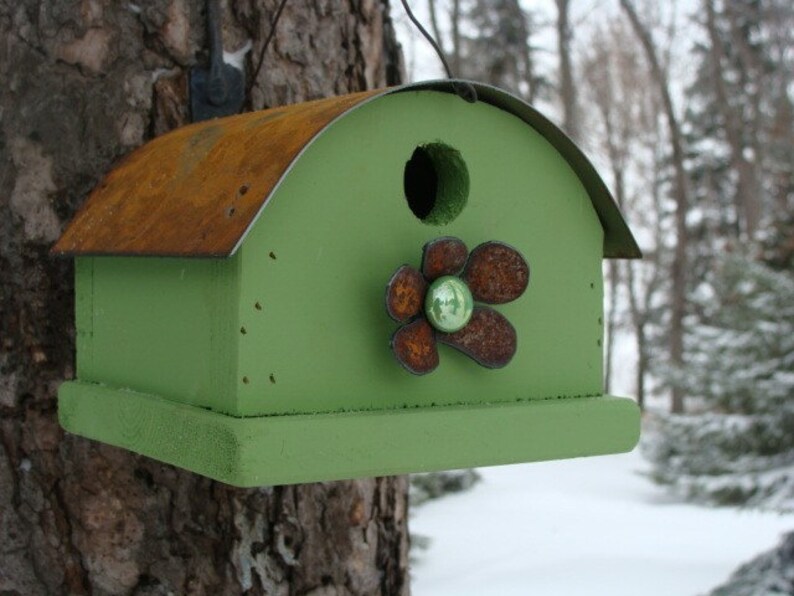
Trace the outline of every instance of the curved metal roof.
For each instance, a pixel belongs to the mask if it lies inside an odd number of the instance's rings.
[[[454,93],[455,80],[425,82],[319,100],[188,125],[152,140],[123,159],[93,191],[52,250],[56,255],[115,255],[209,257],[226,257],[234,254],[283,179],[306,148],[335,121],[365,103],[390,94],[422,90]],[[479,100],[517,116],[546,138],[569,163],[587,191],[604,230],[604,257],[638,258],[642,255],[610,192],[585,155],[559,128],[524,101],[492,86],[472,82]]]

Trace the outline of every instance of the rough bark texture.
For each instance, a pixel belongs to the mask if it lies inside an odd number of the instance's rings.
[[[187,71],[206,59],[203,0],[140,0],[136,2],[0,0],[0,328],[0,594],[17,594],[407,594],[406,479],[401,477],[246,490],[232,488],[124,451],[65,434],[57,425],[55,393],[60,382],[73,376],[74,341],[71,261],[50,259],[47,252],[69,218],[113,162],[153,136],[187,122]],[[251,83],[248,107],[255,109],[399,82],[402,70],[385,0],[318,0],[288,4],[257,81]],[[226,51],[241,49],[252,39],[253,51],[246,56],[247,73],[268,31],[277,0],[242,0],[223,6]]]

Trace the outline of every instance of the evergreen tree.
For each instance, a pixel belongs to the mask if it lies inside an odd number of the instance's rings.
[[[794,227],[790,213],[794,204],[794,143],[791,51],[794,4],[780,0],[703,0],[699,17],[705,35],[695,47],[696,76],[687,91],[689,109],[686,116],[688,169],[694,202],[686,220],[690,231],[689,312],[686,321],[684,365],[656,372],[687,395],[688,415],[660,417],[644,446],[654,466],[653,477],[692,498],[717,503],[794,510],[794,396]]]
[[[794,395],[794,276],[790,269],[776,270],[764,263],[740,255],[720,258],[713,276],[698,287],[692,301],[701,313],[687,333],[687,363],[682,369],[667,371],[670,381],[679,385],[691,396],[692,414],[662,416],[645,444],[646,453],[654,464],[653,477],[658,481],[672,486],[687,497],[719,504],[738,504],[794,511]]]
[[[788,533],[777,547],[754,558],[737,569],[725,583],[711,592],[709,596],[784,596],[794,594],[794,533]]]
[[[794,61],[790,49],[794,43],[794,5],[788,0],[703,0],[698,17],[703,30],[703,39],[694,45],[692,53],[696,58],[695,76],[688,90],[687,145],[690,149],[690,174],[695,212],[690,215],[705,242],[700,244],[698,252],[708,256],[722,249],[725,240],[753,241],[762,239],[766,228],[794,205],[794,126],[791,90]]]
[[[472,0],[463,6],[461,27],[459,67],[463,77],[488,83],[510,91],[533,103],[548,86],[548,81],[538,73],[534,60],[535,48],[531,45],[534,32],[533,13],[522,8],[517,0]]]

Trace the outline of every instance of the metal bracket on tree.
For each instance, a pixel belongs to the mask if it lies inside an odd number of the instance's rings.
[[[245,99],[244,73],[239,69],[224,62],[219,0],[207,0],[208,28],[210,43],[210,69],[195,67],[190,71],[190,100],[192,121],[196,122],[239,113]]]

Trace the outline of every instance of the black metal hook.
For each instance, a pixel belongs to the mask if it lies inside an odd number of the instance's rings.
[[[190,100],[192,121],[199,121],[239,113],[245,98],[244,75],[241,70],[224,62],[220,5],[220,0],[207,0],[207,19],[210,50],[210,68],[196,67],[190,70]]]

